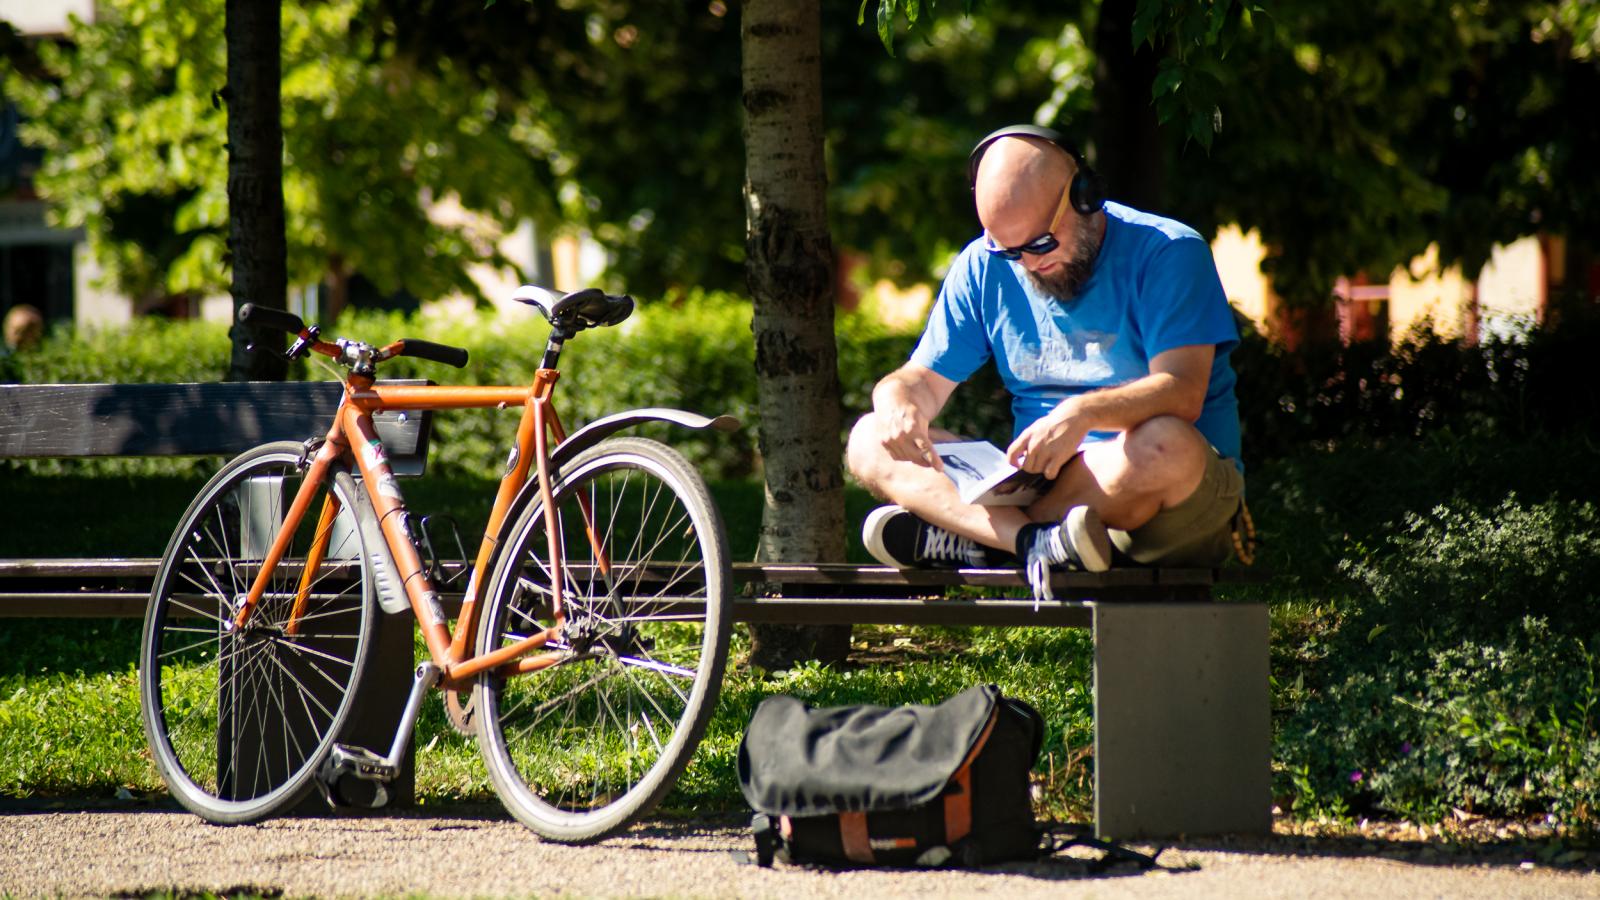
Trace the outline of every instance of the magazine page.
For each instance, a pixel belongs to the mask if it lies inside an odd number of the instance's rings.
[[[944,465],[944,472],[956,486],[963,501],[980,505],[1026,505],[1036,499],[1045,482],[1042,476],[1021,471],[1010,465],[1000,449],[986,440],[937,443],[935,449]]]

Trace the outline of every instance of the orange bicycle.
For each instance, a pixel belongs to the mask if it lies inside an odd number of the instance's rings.
[[[431,690],[443,690],[457,727],[472,727],[496,792],[513,814],[543,837],[588,842],[618,830],[659,801],[689,760],[716,702],[729,640],[730,574],[724,527],[700,475],[680,454],[659,442],[615,433],[644,421],[732,431],[736,420],[655,407],[606,416],[568,435],[551,403],[562,345],[587,328],[618,324],[632,312],[633,300],[592,289],[562,295],[526,285],[515,294],[550,321],[551,331],[539,368],[527,387],[394,386],[376,382],[377,366],[399,355],[464,367],[467,351],[411,338],[380,347],[349,340],[326,341],[294,314],[246,304],[239,322],[295,334],[289,357],[318,353],[345,367],[345,395],[324,437],[259,446],[228,462],[194,499],[164,551],[143,628],[139,674],[142,717],[155,764],[179,803],[213,823],[251,822],[288,809],[319,787],[333,803],[363,784],[381,804],[384,785],[399,773],[421,705]],[[441,566],[428,564],[372,420],[380,410],[436,410],[522,406],[520,425],[452,630],[439,586]],[[430,658],[417,666],[400,725],[389,746],[375,750],[346,743],[380,617],[411,612],[421,628]]]

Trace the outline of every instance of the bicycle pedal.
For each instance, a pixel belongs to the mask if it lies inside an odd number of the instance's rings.
[[[385,764],[381,757],[363,748],[336,744],[320,769],[316,782],[322,796],[332,809],[348,809],[355,808],[376,809],[387,805],[391,797],[386,784],[396,776],[398,767]]]
[[[387,806],[391,798],[389,791],[383,782],[363,780],[347,774],[330,782],[320,779],[316,782],[322,796],[332,810],[377,809]]]
[[[350,745],[335,744],[323,768],[324,774],[336,777],[349,775],[363,780],[385,782],[393,780],[398,774],[399,767],[385,762],[383,757],[367,749]]]

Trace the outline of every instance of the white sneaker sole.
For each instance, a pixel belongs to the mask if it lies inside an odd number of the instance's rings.
[[[897,560],[889,554],[882,541],[883,524],[891,517],[905,513],[904,508],[897,505],[889,505],[876,508],[870,512],[864,521],[862,535],[865,548],[872,557],[885,566],[901,569],[912,568],[908,564]]]
[[[1097,513],[1086,505],[1071,508],[1061,524],[1079,557],[1083,570],[1089,572],[1103,572],[1111,568],[1112,550],[1107,530]]]

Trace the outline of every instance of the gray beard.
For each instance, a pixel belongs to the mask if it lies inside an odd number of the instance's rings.
[[[1091,228],[1080,234],[1074,246],[1072,257],[1054,273],[1042,275],[1033,271],[1025,272],[1040,292],[1061,302],[1068,302],[1076,298],[1092,274],[1101,243],[1096,229]]]

